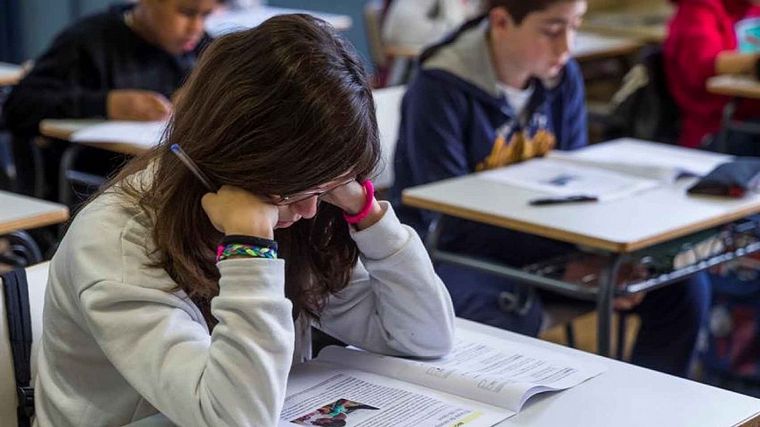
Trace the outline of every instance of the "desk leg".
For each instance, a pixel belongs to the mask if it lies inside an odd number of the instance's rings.
[[[601,272],[597,298],[597,354],[609,357],[611,344],[611,329],[613,309],[613,301],[615,292],[616,280],[620,266],[624,257],[619,254],[615,254],[606,268]]]
[[[728,134],[734,113],[736,109],[737,99],[735,98],[726,104],[723,111],[721,128],[718,133],[715,147],[718,153],[727,153],[728,145]]]
[[[73,168],[77,156],[81,148],[78,144],[73,143],[69,143],[69,145],[65,150],[61,158],[61,162],[59,170],[59,192],[58,197],[60,202],[69,207],[72,205],[72,195],[71,184],[69,181],[69,173]]]

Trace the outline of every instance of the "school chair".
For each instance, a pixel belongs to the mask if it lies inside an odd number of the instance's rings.
[[[366,3],[363,10],[364,25],[370,54],[376,70],[376,82],[378,87],[383,87],[387,68],[388,60],[384,52],[381,32],[383,9],[382,1],[373,0]]]
[[[375,77],[375,87],[383,87],[403,84],[409,80],[415,59],[419,53],[416,49],[397,46],[386,46],[382,37],[382,21],[384,10],[383,2],[376,0],[371,0],[365,4],[363,13],[365,28],[370,54],[376,70]]]
[[[36,360],[42,328],[42,315],[49,268],[49,263],[45,262],[40,264],[6,273],[0,277],[3,292],[0,292],[0,378],[4,379],[0,384],[0,418],[3,426],[11,426],[28,427],[33,413],[33,380],[36,375]]]
[[[379,89],[376,89],[372,91],[375,103],[376,113],[381,149],[382,160],[378,170],[374,178],[374,184],[377,189],[383,191],[387,191],[392,185],[394,180],[393,167],[393,158],[397,141],[401,117],[401,103],[406,90],[406,86],[396,86]]]

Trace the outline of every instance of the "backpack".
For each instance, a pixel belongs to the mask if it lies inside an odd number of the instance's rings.
[[[657,46],[643,49],[638,62],[624,77],[622,86],[613,96],[611,103],[612,111],[609,118],[608,128],[605,135],[605,139],[611,139],[623,137],[630,137],[671,144],[676,144],[680,131],[680,115],[678,107],[669,91],[665,74],[662,47]]]

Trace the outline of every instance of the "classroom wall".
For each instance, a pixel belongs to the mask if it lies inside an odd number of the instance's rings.
[[[40,55],[56,34],[76,18],[102,9],[118,1],[110,0],[22,0],[21,5],[21,56],[26,59]],[[365,64],[369,64],[369,57],[362,16],[364,1],[360,0],[269,0],[268,4],[275,6],[316,10],[350,15],[353,20],[353,28],[345,33],[346,37],[352,42],[365,60]]]

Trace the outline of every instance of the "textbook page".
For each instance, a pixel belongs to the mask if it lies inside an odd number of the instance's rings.
[[[316,359],[396,378],[434,389],[469,398],[485,403],[518,412],[528,398],[540,392],[563,390],[577,385],[602,373],[606,368],[601,365],[578,360],[539,347],[511,342],[499,342],[487,335],[466,331],[458,331],[454,349],[447,357],[431,360],[405,359],[338,347],[329,347],[323,350]]]
[[[555,150],[547,154],[548,158],[563,160],[581,165],[592,166],[640,177],[653,179],[668,183],[671,183],[683,176],[703,176],[707,174],[719,165],[732,160],[733,156],[651,142],[632,139],[620,139],[586,147],[582,149],[571,151],[561,151]]]
[[[278,426],[404,427],[483,427],[492,426],[515,414],[514,412],[407,383],[365,372],[339,367],[317,361],[312,361],[305,364],[294,366],[288,380],[287,394]]]
[[[131,144],[143,147],[149,149],[157,145],[160,141],[167,124],[165,121],[139,122],[133,121],[106,121],[106,122],[86,127],[72,134],[71,141],[76,142],[101,143],[116,143]]]
[[[590,196],[597,197],[599,201],[617,200],[662,185],[659,181],[619,173],[599,168],[580,165],[557,159],[542,158],[531,160],[501,168],[478,173],[479,178],[502,183],[555,196]]]

